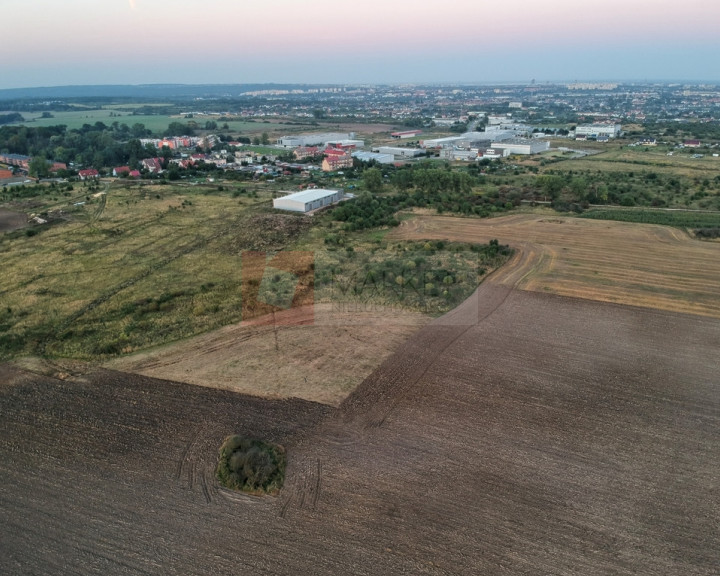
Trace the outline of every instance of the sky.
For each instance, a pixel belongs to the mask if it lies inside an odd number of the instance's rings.
[[[0,0],[0,50],[4,57],[0,72],[0,88],[93,84],[210,83],[460,83],[573,81],[674,80],[720,82],[720,2],[714,0],[455,0],[95,0]]]

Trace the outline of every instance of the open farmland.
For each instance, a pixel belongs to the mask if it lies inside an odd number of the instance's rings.
[[[717,352],[720,347],[720,320],[523,291],[488,281],[460,307],[419,331],[337,409],[298,400],[273,401],[109,371],[61,381],[0,366],[0,506],[2,510],[0,572],[11,574],[238,574],[408,574],[711,575],[720,563],[718,480],[720,433],[718,425]],[[287,482],[278,497],[256,498],[222,490],[212,476],[221,439],[232,433],[253,434],[288,448]]]
[[[675,151],[672,156],[668,156],[664,149],[660,150],[656,149],[631,148],[612,145],[595,146],[599,153],[577,158],[568,158],[553,164],[553,169],[582,171],[582,170],[606,172],[654,172],[676,176],[712,178],[720,174],[720,158],[705,155],[701,158],[693,158],[690,153]],[[583,147],[589,148],[589,144],[583,143]]]
[[[384,360],[421,327],[430,321],[430,317],[420,313],[377,306],[373,310],[353,312],[334,309],[334,304],[318,304],[314,306],[280,312],[268,323],[245,322],[228,326],[176,343],[112,360],[106,366],[116,369],[154,377],[269,397],[300,398],[337,406]]]
[[[464,242],[485,242],[493,238],[520,249],[511,262],[493,281],[523,289],[652,308],[720,317],[720,244],[695,240],[681,230],[663,226],[591,220],[568,217],[527,215],[513,216],[479,220],[436,216],[420,216],[404,221],[391,237],[408,240],[443,239]]]
[[[85,124],[93,125],[97,122],[102,122],[109,126],[114,122],[124,123],[131,127],[137,123],[142,124],[155,134],[161,135],[167,130],[170,123],[175,122],[186,123],[190,121],[195,121],[200,129],[204,128],[205,122],[211,120],[216,122],[220,125],[225,124],[225,120],[219,121],[220,116],[196,114],[191,118],[175,114],[140,114],[118,111],[109,106],[102,109],[95,109],[64,111],[55,111],[50,118],[42,118],[39,113],[22,113],[26,120],[25,125],[32,127],[44,127],[60,125],[66,125],[70,130],[79,129]],[[232,132],[255,133],[278,131],[286,129],[284,124],[274,122],[250,121],[239,119],[231,119],[226,122]]]

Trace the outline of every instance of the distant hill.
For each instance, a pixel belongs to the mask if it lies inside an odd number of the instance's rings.
[[[182,99],[236,97],[248,92],[268,90],[283,90],[317,88],[327,88],[329,85],[268,84],[227,84],[205,85],[163,84],[146,84],[144,85],[85,85],[24,88],[0,89],[0,100],[33,99],[94,98],[108,98],[117,97],[153,99],[164,98]]]

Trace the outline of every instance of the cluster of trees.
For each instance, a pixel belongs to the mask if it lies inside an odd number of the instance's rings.
[[[678,174],[665,174],[643,170],[641,171],[594,171],[573,172],[549,171],[536,178],[536,187],[541,199],[551,200],[555,208],[572,208],[574,204],[584,209],[590,204],[611,204],[629,207],[636,206],[645,206],[656,207],[697,205],[704,208],[712,208],[720,186],[720,176],[713,179],[700,177],[692,178],[684,177]]]
[[[20,122],[24,122],[24,117],[19,113],[9,113],[5,114],[0,114],[0,125],[9,124]]]
[[[488,190],[483,195],[474,189],[480,183],[468,171],[452,170],[448,167],[436,167],[429,165],[422,164],[414,166],[410,165],[397,169],[387,168],[387,175],[375,167],[365,169],[362,174],[363,186],[368,192],[361,195],[354,201],[342,204],[333,210],[332,215],[333,219],[346,223],[346,229],[355,230],[380,226],[395,226],[399,223],[395,215],[396,211],[417,207],[435,208],[439,213],[448,212],[477,215],[483,217],[489,216],[491,212],[507,210],[520,203],[520,195],[510,198],[506,190]],[[380,194],[386,187],[386,179],[393,189],[392,193]]]
[[[385,196],[375,197],[368,193],[364,193],[353,201],[343,203],[332,211],[332,218],[337,221],[344,222],[346,230],[356,230],[386,226],[397,226],[399,222],[394,215],[399,208],[395,196],[389,197]]]
[[[86,124],[79,129],[68,130],[66,126],[62,125],[47,127],[8,126],[0,127],[0,150],[25,155],[68,163],[72,162],[87,166],[101,167],[134,163],[142,159],[158,155],[157,149],[143,148],[138,139],[151,133],[141,124],[135,124],[131,127],[115,122],[108,126],[100,121],[92,125]]]

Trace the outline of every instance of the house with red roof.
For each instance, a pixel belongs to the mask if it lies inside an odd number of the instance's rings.
[[[145,168],[151,173],[160,173],[162,170],[162,165],[163,159],[158,157],[154,158],[150,158],[142,160],[141,165]]]
[[[121,167],[117,167],[113,168],[113,173],[112,171],[113,176],[118,177],[119,177],[123,174],[127,175],[131,172],[129,166],[119,166]]]
[[[353,166],[353,159],[351,155],[343,152],[342,154],[329,154],[323,159],[322,166],[322,171],[329,172],[339,170],[345,168],[349,168]]]
[[[78,172],[78,175],[81,180],[94,179],[99,177],[99,172],[95,169],[83,169]]]
[[[299,146],[301,147],[295,148],[293,152],[295,159],[299,160],[314,156],[319,153],[319,148],[315,146]]]

